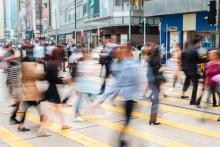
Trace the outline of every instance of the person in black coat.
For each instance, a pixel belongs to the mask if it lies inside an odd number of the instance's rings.
[[[59,46],[53,50],[51,58],[48,62],[48,63],[45,69],[46,74],[45,76],[45,80],[47,80],[49,85],[49,86],[45,93],[44,98],[44,102],[49,102],[49,104],[53,106],[54,110],[55,110],[57,115],[59,115],[59,119],[61,120],[62,128],[63,129],[67,129],[70,127],[64,124],[64,117],[62,111],[61,112],[62,106],[60,96],[58,92],[58,90],[56,86],[58,84],[62,84],[67,83],[71,81],[71,79],[65,79],[58,77],[58,73],[60,68],[62,65],[63,50],[64,50],[62,46]],[[41,126],[38,131],[38,132],[40,136],[45,136],[44,129],[48,121],[48,118],[46,113],[44,113],[44,115]]]
[[[199,73],[198,72],[198,64],[206,62],[206,60],[200,58],[197,50],[200,48],[201,48],[201,37],[195,37],[191,42],[191,47],[184,52],[183,51],[182,58],[182,70],[183,70],[186,77],[183,88],[182,96],[181,97],[182,99],[187,98],[189,97],[185,96],[185,92],[186,92],[190,85],[190,81],[191,81],[193,85],[193,89],[191,98],[190,105],[195,105],[196,103],[197,92],[198,86]]]

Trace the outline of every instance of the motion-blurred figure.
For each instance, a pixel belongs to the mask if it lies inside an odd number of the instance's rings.
[[[7,84],[10,90],[11,96],[15,103],[10,119],[10,124],[18,124],[19,122],[16,118],[20,103],[21,97],[21,67],[18,59],[20,58],[15,55],[15,51],[12,49],[11,45],[5,45],[3,48],[5,52],[4,53],[3,62],[5,62],[6,63],[8,68],[7,69]]]
[[[62,111],[62,106],[60,96],[57,89],[56,84],[63,84],[67,82],[67,84],[69,80],[66,80],[58,77],[58,73],[60,66],[61,68],[62,62],[63,52],[64,50],[62,46],[58,46],[55,50],[54,48],[50,61],[49,59],[46,69],[46,73],[45,78],[48,82],[49,84],[49,86],[46,92],[45,91],[45,96],[44,101],[49,102],[50,105],[53,106],[53,107],[56,112],[56,113],[61,121],[62,127],[62,129],[67,129],[70,127],[64,124],[64,117]],[[44,114],[44,117],[40,128],[38,132],[41,136],[42,133],[44,136],[44,129],[47,123],[48,119],[48,118],[47,114]]]
[[[147,53],[148,59],[147,61],[148,63],[147,73],[148,87],[152,91],[149,97],[152,102],[150,119],[149,124],[152,125],[150,124],[156,125],[160,125],[159,121],[158,123],[157,121],[157,117],[159,105],[159,100],[160,86],[164,81],[165,83],[165,77],[164,79],[163,72],[164,68],[161,67],[161,56],[159,47],[157,47],[153,49],[148,51]]]
[[[171,91],[174,91],[177,80],[180,78],[181,64],[181,60],[182,50],[180,46],[180,44],[176,44],[176,45],[175,49],[173,53],[173,57],[172,61],[174,62],[175,68],[174,66],[173,78],[173,82],[172,86]]]
[[[126,120],[122,132],[119,137],[120,145],[121,146],[126,146],[127,142],[123,139],[124,133],[130,121],[132,112],[133,112],[135,105],[134,99],[138,97],[138,93],[140,84],[139,79],[139,65],[137,61],[132,57],[132,48],[124,46],[119,46],[121,47],[116,48],[116,52],[115,54],[117,61],[113,63],[112,67],[111,68],[112,73],[115,78],[115,82],[114,83],[111,87],[107,88],[103,95],[99,98],[97,100],[93,105],[94,107],[102,103],[108,98],[115,97],[113,96],[117,95],[121,96],[124,100],[124,104],[123,106],[125,110],[125,116]]]
[[[43,97],[42,93],[38,90],[36,83],[37,80],[43,80],[44,78],[44,73],[38,73],[36,72],[37,66],[37,62],[34,62],[31,57],[29,58],[28,56],[24,58],[21,65],[22,65],[22,93],[23,93],[22,97],[22,101],[21,105],[23,109],[23,114],[22,112],[21,120],[17,129],[20,132],[24,132],[29,131],[31,130],[25,127],[24,128],[24,123],[26,115],[27,109],[32,106],[37,107],[40,114],[40,108],[38,107],[39,103],[43,98]]]
[[[90,53],[88,49],[82,49],[82,54],[83,56],[81,60],[80,59],[77,65],[76,78],[76,83],[78,98],[75,105],[75,121],[83,121],[82,117],[81,119],[80,116],[80,110],[81,102],[86,98],[87,98],[89,102],[93,102],[93,97],[97,94],[97,90],[95,88],[94,76],[93,75],[95,72],[91,61],[91,57]]]
[[[182,57],[183,61],[182,59],[183,64],[182,68],[186,77],[184,84],[182,93],[181,97],[182,99],[187,98],[189,97],[185,96],[185,93],[188,89],[190,85],[190,81],[192,81],[193,87],[192,94],[191,98],[190,105],[195,105],[196,103],[197,94],[198,84],[198,78],[199,80],[198,71],[198,64],[206,62],[206,59],[205,61],[199,57],[198,51],[197,51],[201,46],[201,37],[196,36],[191,42],[192,47],[186,50],[183,55]]]
[[[213,106],[217,105],[216,104],[216,101],[215,96],[214,96],[217,91],[219,97],[220,95],[220,94],[217,89],[217,84],[216,82],[212,80],[212,78],[220,73],[220,54],[218,50],[213,50],[209,52],[209,61],[206,66],[205,72],[206,76],[205,82],[205,86],[207,90],[207,95],[205,99],[205,100],[208,104],[209,100],[209,98],[210,98],[212,94],[213,96]],[[201,101],[201,99],[198,99],[197,104],[199,105]]]

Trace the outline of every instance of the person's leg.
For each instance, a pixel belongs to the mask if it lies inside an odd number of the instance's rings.
[[[189,97],[185,96],[185,93],[188,89],[190,85],[190,77],[187,72],[188,71],[184,71],[186,77],[184,83],[181,97],[181,98],[185,99],[183,98],[187,98]]]
[[[174,90],[178,77],[177,75],[174,75],[173,83],[172,87]]]
[[[122,139],[124,135],[124,131],[125,131],[130,121],[132,113],[134,108],[134,104],[135,104],[133,100],[127,100],[129,101],[125,101],[124,105],[125,113],[125,118],[126,120],[123,128],[119,136],[119,143],[120,145],[118,146],[125,146],[127,144],[126,141],[125,141]]]
[[[65,120],[64,115],[62,111],[63,107],[62,104],[55,104],[53,105],[55,109],[55,111],[56,113],[61,122],[62,130],[69,129],[70,127],[65,124]]]
[[[205,92],[205,84],[204,82],[202,86],[202,90],[201,94],[198,99],[196,103],[196,105],[198,105],[199,106],[203,97],[203,96]]]
[[[105,72],[106,70],[104,81],[101,87],[101,91],[100,94],[104,94],[103,93],[105,90],[107,78],[110,76],[110,64],[105,64]]]
[[[192,77],[191,78],[193,85],[192,95],[191,98],[190,105],[195,105],[196,103],[197,94],[198,84],[198,76],[194,74],[190,76]]]
[[[19,124],[19,122],[16,118],[18,110],[19,110],[20,102],[16,102],[15,104],[17,105],[14,107],[13,108],[10,119],[10,123],[11,125],[15,124]]]
[[[211,88],[213,99],[213,107],[217,107],[217,102],[215,93],[215,91],[216,93],[215,88]]]
[[[22,105],[24,109],[23,115],[21,116],[21,120],[19,124],[18,129],[17,129],[19,132],[30,131],[30,129],[24,127],[24,123],[26,116],[27,109],[32,106],[36,106],[38,104],[36,102],[28,101],[25,102],[24,101]]]
[[[151,99],[152,103],[151,109],[150,122],[150,126],[152,122],[154,125],[158,125],[161,123],[157,123],[157,116],[159,105],[159,91],[158,87],[155,83],[151,83],[150,85],[149,83],[149,86],[152,91],[152,95]]]

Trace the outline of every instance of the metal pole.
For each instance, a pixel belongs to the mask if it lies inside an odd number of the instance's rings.
[[[168,24],[166,24],[166,63],[168,59]]]
[[[146,46],[146,16],[144,19],[144,46]]]
[[[216,48],[219,49],[219,0],[216,0],[216,10],[217,8],[216,12],[217,10],[216,21]]]
[[[55,9],[55,17],[56,31],[56,45],[58,45],[58,32],[57,19],[57,9]]]
[[[128,36],[129,39],[129,43],[131,40],[131,0],[129,0],[129,38]]]
[[[76,11],[76,0],[75,1],[75,44],[77,44],[77,31],[76,33],[77,29],[77,23],[76,20],[77,22],[76,16],[77,18]]]

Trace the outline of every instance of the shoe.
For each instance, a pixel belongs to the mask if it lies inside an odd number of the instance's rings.
[[[16,107],[18,105],[15,104],[13,104],[8,107]]]
[[[16,119],[10,119],[9,124],[12,125],[19,124],[21,122]]]
[[[149,122],[149,125],[153,124],[154,125],[160,125],[162,123],[156,122]]]
[[[85,121],[85,120],[78,116],[74,118],[74,122],[81,122]]]
[[[196,102],[190,102],[190,105],[197,105]]]
[[[218,105],[214,104],[213,103],[213,107],[218,107]]]
[[[216,120],[219,121],[220,121],[220,117]]]
[[[122,140],[120,140],[120,142],[119,147],[124,147],[128,146],[126,141]]]
[[[64,125],[63,127],[62,125],[62,130],[66,130],[72,128],[69,126]]]
[[[181,99],[185,99],[189,98],[189,96],[181,96]]]
[[[24,127],[22,128],[17,128],[17,131],[20,132],[27,132],[31,130],[29,129]]]

